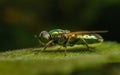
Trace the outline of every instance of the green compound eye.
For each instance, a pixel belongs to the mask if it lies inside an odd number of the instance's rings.
[[[48,42],[50,39],[50,34],[46,31],[42,31],[39,36],[39,40],[44,43]]]

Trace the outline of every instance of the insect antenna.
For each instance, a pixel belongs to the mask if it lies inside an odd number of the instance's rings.
[[[45,44],[40,41],[38,36],[36,35],[33,36],[38,40],[38,41],[40,44],[40,46],[45,46],[43,45]]]

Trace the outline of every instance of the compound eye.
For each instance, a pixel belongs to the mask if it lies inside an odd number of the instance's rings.
[[[48,42],[50,39],[50,34],[46,31],[42,31],[39,36],[39,39],[43,42]]]

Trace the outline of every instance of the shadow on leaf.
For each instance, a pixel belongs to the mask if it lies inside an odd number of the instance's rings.
[[[67,51],[68,54],[69,52],[76,53],[80,53],[78,52],[82,53],[86,53],[95,52],[97,50],[94,48],[89,48],[91,49],[83,48],[68,48]],[[61,49],[57,48],[59,49],[47,49],[43,51],[42,49],[40,50],[34,50],[35,54],[37,54],[41,52],[46,53],[56,53],[65,52],[65,49],[64,51],[65,48]]]

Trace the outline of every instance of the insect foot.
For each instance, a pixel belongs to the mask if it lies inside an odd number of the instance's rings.
[[[94,47],[89,47],[88,51],[89,50],[91,52],[95,51],[96,48]]]

